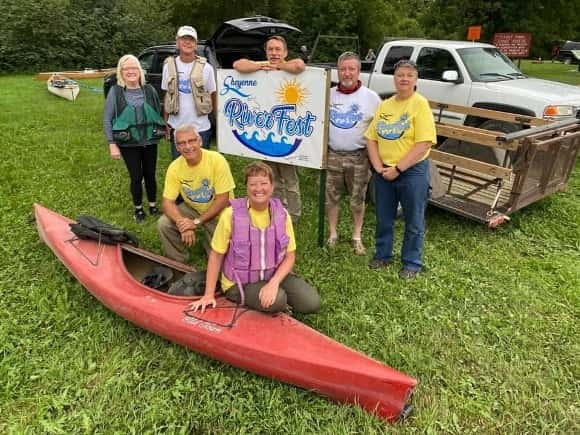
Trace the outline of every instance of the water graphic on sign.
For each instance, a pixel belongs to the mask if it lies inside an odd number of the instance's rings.
[[[248,132],[244,132],[240,134],[235,130],[231,130],[238,141],[247,147],[256,152],[273,157],[284,157],[293,153],[298,147],[302,141],[302,139],[295,139],[293,143],[288,143],[288,137],[283,136],[280,141],[274,140],[274,132],[269,132],[266,138],[262,140],[258,138],[258,132],[254,131],[249,139],[248,136]]]

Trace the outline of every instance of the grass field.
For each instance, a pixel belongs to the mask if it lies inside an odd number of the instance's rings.
[[[549,60],[539,63],[529,60],[522,60],[520,69],[526,74],[535,77],[549,80],[553,80],[574,85],[580,85],[580,73],[578,70],[578,65],[566,65],[560,62],[555,62],[553,63]],[[514,63],[517,65],[517,59]]]
[[[354,258],[346,241],[333,253],[317,247],[317,171],[301,170],[305,214],[297,229],[299,249],[296,271],[318,287],[323,297],[323,310],[317,315],[296,317],[329,336],[419,379],[413,402],[416,412],[404,423],[391,427],[357,408],[333,403],[315,394],[239,370],[183,349],[132,325],[111,312],[88,294],[39,240],[32,218],[32,203],[38,202],[72,218],[85,212],[138,233],[144,247],[159,253],[160,247],[152,219],[140,226],[132,221],[127,172],[122,162],[109,160],[101,125],[102,95],[83,90],[74,105],[47,93],[45,84],[26,76],[0,76],[1,201],[0,206],[1,255],[0,280],[0,433],[169,433],[222,434],[241,433],[290,434],[455,433],[570,434],[579,432],[580,217],[580,165],[576,163],[569,188],[513,214],[511,222],[494,231],[472,221],[432,208],[428,208],[425,257],[429,271],[410,283],[398,280],[396,266],[373,274],[366,268],[370,257]],[[372,208],[367,215],[363,236],[366,246],[373,247],[374,215]],[[159,186],[170,158],[167,143],[162,143],[159,164]],[[229,158],[239,186],[244,160]],[[342,213],[340,231],[345,241],[349,237],[348,214]],[[196,266],[204,265],[198,248]],[[397,241],[401,240],[401,225],[397,224]],[[99,88],[99,81],[87,82]]]

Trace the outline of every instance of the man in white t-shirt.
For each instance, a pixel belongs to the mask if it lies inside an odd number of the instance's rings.
[[[199,132],[203,142],[203,148],[208,149],[210,144],[211,136],[211,126],[208,115],[216,106],[216,86],[214,69],[205,58],[196,55],[197,41],[197,32],[192,26],[183,26],[178,29],[176,37],[176,45],[180,56],[167,58],[164,64],[161,87],[166,93],[164,104],[164,116],[167,123],[167,137],[170,141],[173,160],[179,156],[175,146],[174,129],[181,125],[191,125]],[[201,86],[192,86],[194,82],[199,82]],[[199,79],[196,81],[196,73]]]
[[[366,190],[370,177],[370,164],[368,158],[364,134],[374,115],[380,101],[378,94],[362,85],[359,79],[361,62],[358,55],[351,52],[345,52],[338,57],[339,84],[331,89],[330,104],[330,121],[328,147],[326,190],[326,205],[330,232],[328,244],[331,248],[339,242],[337,230],[340,198],[345,189],[348,193],[353,222],[353,228],[351,240],[352,247],[356,255],[366,255],[366,250],[360,237],[364,219]]]

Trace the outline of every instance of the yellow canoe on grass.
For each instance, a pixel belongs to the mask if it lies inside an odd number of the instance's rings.
[[[56,74],[53,74],[47,81],[47,87],[49,92],[53,94],[71,101],[75,101],[79,93],[80,88],[79,84],[72,80],[64,76]]]

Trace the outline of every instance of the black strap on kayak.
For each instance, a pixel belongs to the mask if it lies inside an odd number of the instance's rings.
[[[103,243],[108,244],[128,243],[138,247],[139,241],[135,236],[127,231],[102,221],[92,216],[84,215],[80,215],[77,220],[77,223],[73,223],[69,224],[71,230],[79,239],[88,239],[97,240]]]
[[[215,310],[217,309],[230,310],[234,310],[231,320],[227,323],[222,323],[208,320],[197,316],[193,314],[194,310],[190,309],[183,312],[186,316],[197,320],[205,323],[221,327],[229,328],[233,328],[237,322],[238,319],[245,313],[250,310],[250,309],[238,304],[234,307],[228,306],[217,306],[211,309]]]
[[[72,245],[92,266],[98,267],[104,244],[114,245],[121,243],[128,243],[138,247],[139,242],[137,238],[132,234],[121,228],[116,227],[100,220],[92,216],[84,215],[80,215],[77,220],[77,223],[73,223],[69,224],[70,229],[74,237],[66,241]],[[79,240],[95,240],[98,244],[97,257],[94,259],[89,258],[76,243]]]

